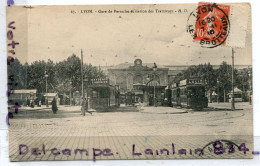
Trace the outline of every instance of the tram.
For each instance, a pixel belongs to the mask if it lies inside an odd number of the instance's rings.
[[[134,106],[135,104],[135,93],[131,92],[127,92],[125,95],[125,101],[126,105],[132,106],[130,105]]]
[[[178,106],[185,107],[193,109],[200,109],[208,107],[208,100],[206,96],[205,95],[205,84],[201,82],[203,81],[197,80],[187,80],[189,79],[180,81],[180,83],[173,86],[171,90],[172,92],[171,99],[172,97],[172,105],[174,106]]]
[[[165,94],[164,105],[167,106],[172,107],[172,90],[171,89],[167,89],[165,90]]]

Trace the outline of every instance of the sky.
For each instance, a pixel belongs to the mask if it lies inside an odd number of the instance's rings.
[[[28,62],[29,64],[38,60],[45,60],[52,59],[55,63],[63,60],[74,54],[80,57],[81,48],[83,52],[84,63],[90,63],[93,65],[109,66],[127,62],[131,63],[138,58],[142,59],[144,63],[151,63],[155,62],[162,65],[193,65],[209,62],[214,65],[218,65],[223,61],[231,62],[232,48],[225,46],[220,46],[213,48],[203,48],[196,42],[194,42],[190,34],[186,32],[187,22],[190,13],[196,9],[196,5],[178,5],[172,6],[162,5],[158,6],[154,5],[140,6],[99,6],[95,8],[94,6],[65,6],[57,7],[38,6],[31,9],[26,9],[20,8],[21,12],[27,17],[17,21],[17,26],[22,28],[16,30],[17,38],[22,38],[20,48],[17,48],[19,59],[22,63]],[[235,52],[235,64],[240,65],[251,65],[252,61],[251,54],[251,34],[249,31],[246,38],[246,44],[245,48],[234,48]],[[123,13],[99,13],[100,10],[104,11],[113,10],[145,10],[154,9],[171,10],[176,11],[180,10],[183,12],[163,13],[137,13],[133,14]],[[91,10],[95,13],[82,13],[81,10]],[[27,31],[27,36],[23,39],[22,37]],[[78,12],[73,15],[71,11]]]

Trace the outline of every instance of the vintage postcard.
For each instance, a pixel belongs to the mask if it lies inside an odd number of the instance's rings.
[[[7,122],[9,126],[9,151],[10,161],[82,160],[161,159],[253,158],[253,150],[252,56],[251,7],[249,3],[213,3],[202,2],[194,4],[162,4],[128,5],[28,6],[7,6],[7,25],[6,30],[8,74],[8,111]]]

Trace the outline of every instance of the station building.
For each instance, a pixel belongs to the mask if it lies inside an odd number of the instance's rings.
[[[157,64],[153,63],[149,63],[143,64],[141,59],[136,59],[133,64],[126,63],[111,67],[107,69],[107,73],[110,80],[113,84],[118,85],[120,90],[121,100],[125,100],[124,95],[130,92],[136,95],[134,99],[136,103],[139,100],[146,103],[152,103],[155,98],[159,104],[163,98],[164,94],[164,90],[168,85],[168,70],[170,69],[161,66],[157,66]],[[124,101],[120,101],[123,103]]]
[[[128,103],[124,100],[128,100],[125,97],[128,92],[134,94],[134,99],[136,103],[139,99],[140,100],[148,105],[153,105],[153,100],[157,100],[158,105],[161,105],[164,98],[165,89],[172,85],[173,81],[177,74],[189,68],[190,65],[161,65],[154,63],[143,63],[141,59],[137,59],[132,63],[123,63],[113,66],[105,66],[101,67],[109,79],[111,85],[118,86],[120,93],[120,103]],[[239,70],[250,67],[250,68],[253,66],[241,65],[236,65],[235,68]],[[219,68],[219,65],[213,65],[214,70],[215,69]]]

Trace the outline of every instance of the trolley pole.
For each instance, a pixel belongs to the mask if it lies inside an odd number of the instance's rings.
[[[155,80],[157,68],[156,64],[154,62],[153,73],[154,71],[153,75],[154,79],[153,77],[154,83],[154,106],[155,108],[157,104],[156,95],[156,86],[155,88],[156,84],[155,86]]]
[[[234,95],[234,51],[232,47],[232,103],[231,110],[235,110],[235,106]]]
[[[48,89],[47,79],[48,77],[46,75],[46,107],[48,107],[48,99],[47,95],[48,91],[47,89]]]
[[[85,109],[86,105],[86,101],[84,91],[83,76],[83,51],[81,48],[81,79],[82,93],[82,102],[84,102],[80,105],[82,105],[82,108],[81,108],[83,112],[82,113],[83,116],[85,116],[86,109],[85,111],[86,107]]]
[[[155,82],[154,84],[154,108],[156,106],[156,102],[155,104],[156,100],[155,99],[156,97],[155,92],[156,94],[155,86]]]
[[[82,89],[82,93],[83,99],[85,97],[84,90],[83,77],[83,51],[81,48],[81,83]]]

